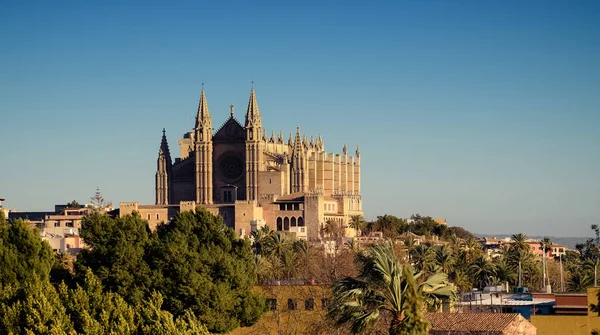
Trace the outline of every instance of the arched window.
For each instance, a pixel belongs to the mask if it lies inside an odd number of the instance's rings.
[[[285,231],[288,231],[289,229],[289,219],[290,218],[286,217],[284,219],[284,224],[283,226]]]
[[[282,219],[283,218],[279,217],[277,219],[277,231],[282,231],[283,227]]]
[[[302,217],[299,217],[297,222],[298,226],[304,226],[304,222]]]
[[[297,218],[293,217],[291,219],[291,227],[296,227],[296,219]]]

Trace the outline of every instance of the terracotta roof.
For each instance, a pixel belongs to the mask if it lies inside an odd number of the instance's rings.
[[[426,318],[431,324],[431,331],[468,331],[473,332],[496,331],[503,331],[510,323],[519,319],[520,315],[517,313],[427,313]]]

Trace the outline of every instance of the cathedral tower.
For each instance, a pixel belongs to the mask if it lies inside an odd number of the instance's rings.
[[[296,135],[292,155],[292,188],[291,186],[292,193],[297,192],[302,192],[306,191],[307,182],[306,182],[308,175],[306,169],[306,155],[305,153],[306,149],[305,145],[302,141],[299,127],[297,127]]]
[[[213,203],[213,188],[212,161],[213,155],[212,130],[212,123],[206,100],[204,89],[202,90],[196,118],[195,133],[195,169],[196,179],[196,203],[201,204],[209,204]]]
[[[258,177],[258,173],[261,169],[261,163],[263,160],[263,143],[261,139],[262,133],[262,122],[256,99],[254,88],[252,88],[245,119],[246,141],[246,200],[258,200],[258,186],[259,182]]]
[[[165,129],[163,127],[163,133],[157,161],[157,168],[155,186],[155,190],[156,198],[155,203],[158,205],[164,205],[168,204],[169,198],[169,185],[171,169],[172,165],[170,153],[167,140],[166,135]]]

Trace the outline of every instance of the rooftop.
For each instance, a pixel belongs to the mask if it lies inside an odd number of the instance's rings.
[[[432,331],[462,331],[479,332],[502,331],[514,321],[520,321],[525,320],[517,313],[427,313],[426,319],[432,324]]]

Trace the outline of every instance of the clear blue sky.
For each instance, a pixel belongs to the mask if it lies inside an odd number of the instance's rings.
[[[357,2],[217,1],[166,2],[140,1],[4,1],[0,5],[0,141],[1,145],[0,194],[8,207],[23,210],[51,210],[54,204],[74,200],[86,203],[98,185],[107,199],[153,203],[154,174],[162,127],[166,128],[172,152],[177,153],[177,139],[192,126],[202,81],[216,128],[226,119],[232,102],[242,117],[253,79],[265,127],[290,133],[298,123],[305,134],[322,134],[327,152],[340,152],[344,142],[351,148],[361,145],[363,198],[367,219],[388,213],[402,217],[415,213],[447,218],[451,225],[461,225],[474,232],[587,236],[591,223],[600,223],[600,1],[426,1]]]

